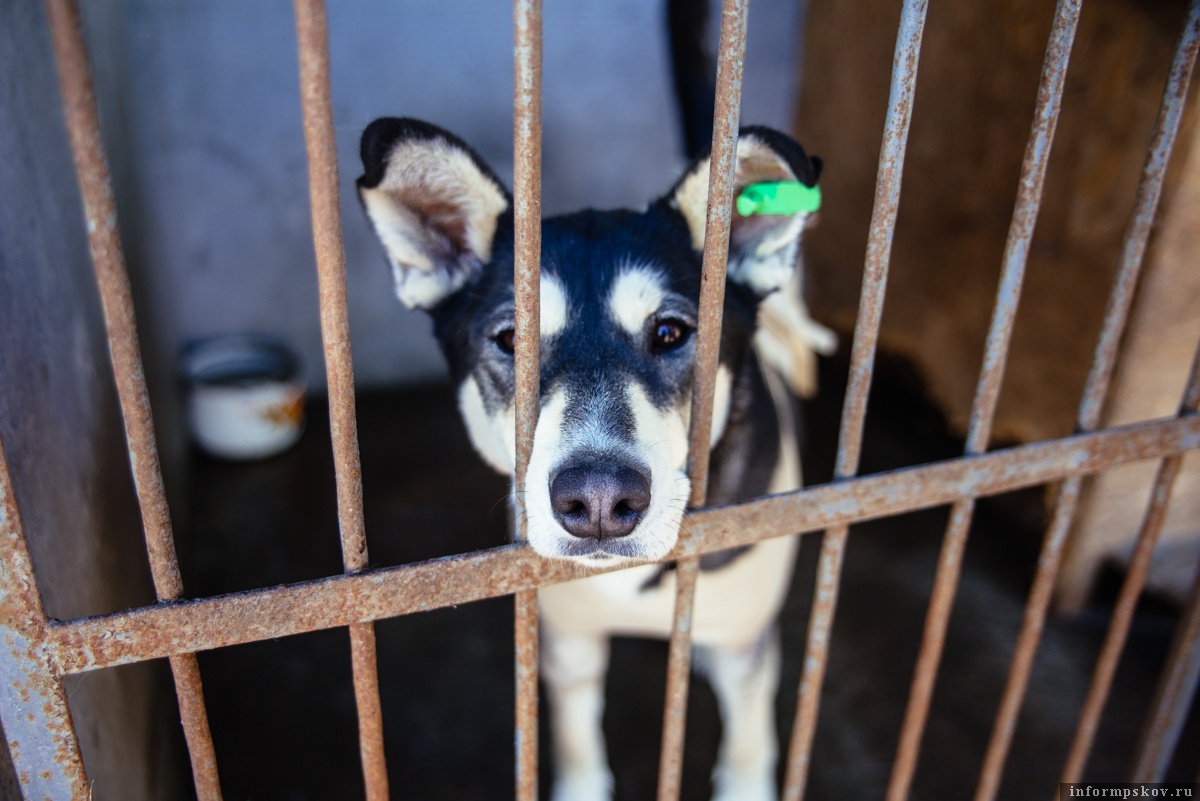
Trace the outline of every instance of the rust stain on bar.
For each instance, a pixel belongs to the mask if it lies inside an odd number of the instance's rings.
[[[538,417],[540,389],[540,300],[542,92],[542,9],[540,0],[514,0],[514,248],[516,473],[513,498],[518,542],[527,539],[523,489]],[[538,794],[538,616],[536,587],[517,592],[514,599],[514,629],[516,792],[517,801],[536,801]]]
[[[83,204],[91,254],[102,306],[115,382],[117,387],[136,492],[143,521],[152,578],[158,598],[168,601],[181,597],[183,591],[159,461],[150,404],[143,371],[131,290],[117,224],[116,207],[104,151],[79,8],[73,0],[44,0],[57,63],[65,118]],[[171,660],[185,737],[192,760],[197,793],[201,801],[217,801],[221,798],[211,735],[205,713],[195,656],[183,655]]]
[[[843,408],[835,473],[836,479],[847,479],[857,473],[868,397],[885,294],[892,241],[898,209],[906,145],[911,118],[921,43],[928,4],[926,0],[906,0],[902,9],[895,50],[888,108],[880,154],[875,198],[865,260],[863,282],[851,354],[850,374]],[[805,791],[833,620],[835,613],[848,530],[840,525],[827,532],[822,544],[816,586],[807,635],[805,661],[788,755],[783,794],[784,801],[800,801]]]
[[[736,157],[746,34],[747,0],[723,0],[708,192],[708,199],[698,316],[696,354],[690,416],[688,474],[691,481],[690,506],[702,506],[706,496],[709,465],[709,442],[711,430],[715,381],[718,364],[733,197],[736,177]]]
[[[88,785],[61,677],[52,669],[45,646],[48,622],[36,583],[13,488],[6,453],[0,441],[0,645],[0,712],[15,773],[20,777],[25,797],[65,801],[87,797]]]
[[[194,721],[192,725],[207,734],[209,726],[198,662],[193,654],[172,655],[169,661],[176,685],[180,708],[181,720]],[[191,747],[189,738],[189,757],[196,785],[197,797],[201,799],[220,799],[219,773],[214,750],[211,746],[198,748]]]
[[[970,419],[965,450],[968,455],[982,453],[987,448],[1002,381],[1031,242],[1043,192],[1046,170],[1060,110],[1070,54],[1080,16],[1080,0],[1059,0],[1044,60],[1034,115],[1019,182],[1017,198],[1005,248],[1003,267]],[[954,503],[944,537],[913,680],[887,794],[888,801],[902,801],[908,797],[915,771],[957,587],[974,509],[973,498]]]
[[[1078,414],[1077,430],[1089,432],[1098,427],[1142,264],[1148,237],[1157,209],[1167,165],[1181,121],[1184,102],[1200,44],[1200,2],[1193,0],[1174,56],[1138,190],[1133,216],[1126,232],[1120,262]],[[998,710],[974,801],[992,801],[998,791],[1006,761],[1067,540],[1080,499],[1082,476],[1071,476],[1060,485],[1050,525],[1047,530],[1005,688]]]
[[[349,626],[354,692],[358,716],[360,759],[364,773],[367,799],[389,799],[383,733],[382,709],[378,676],[375,628],[372,623],[354,623]]]
[[[311,216],[318,277],[321,326],[329,399],[331,434],[333,447],[339,523],[344,567],[349,574],[366,568],[368,557],[363,511],[362,488],[346,286],[346,269],[341,227],[337,157],[331,98],[327,19],[324,0],[294,0],[298,42],[300,85],[309,178]],[[360,750],[367,800],[387,801],[388,783],[382,735],[383,730],[373,629],[368,623],[351,626],[351,659],[359,726]]]
[[[1061,783],[1072,783],[1080,781],[1126,640],[1138,599],[1148,576],[1154,549],[1165,520],[1173,486],[1180,470],[1183,455],[1175,454],[1165,459],[1159,467],[1152,489],[1150,501],[1135,543],[1120,594],[1112,615],[1112,621],[1094,672],[1093,678],[1062,774]],[[1185,393],[1179,415],[1193,415],[1200,407],[1200,347],[1197,348]]]
[[[722,5],[704,245],[698,314],[697,339],[690,414],[688,473],[690,484],[690,507],[702,507],[706,500],[710,458],[710,445],[716,374],[718,366],[733,198],[736,187],[736,162],[749,0],[723,0]],[[671,629],[657,794],[658,801],[677,801],[680,792],[690,675],[694,598],[699,569],[698,556],[676,561],[676,596]]]
[[[451,606],[582,577],[573,564],[540,559],[528,546],[518,544],[420,563],[192,601],[181,601],[113,614],[51,624],[48,647],[59,672],[70,673],[278,637]],[[757,542],[771,537],[818,530],[854,521],[875,519],[948,504],[963,498],[997,494],[1050,482],[1075,473],[1095,472],[1133,461],[1158,458],[1200,447],[1200,415],[1149,422],[844,481],[689,513],[684,521],[690,535],[669,557],[677,559]]]
[[[182,596],[182,589],[168,509],[160,471],[150,405],[143,372],[130,285],[117,223],[115,201],[103,146],[82,25],[77,5],[70,0],[46,0],[45,6],[51,27],[67,127],[83,204],[89,244],[107,330],[111,359],[124,421],[125,431],[156,591],[160,599],[169,600]]]
[[[346,271],[338,191],[339,183],[330,91],[328,36],[324,3],[319,0],[295,0],[304,127],[309,174],[311,217],[318,275],[321,325],[329,398],[339,517],[343,546],[343,559],[346,571],[358,571],[367,565],[367,548],[362,507],[361,473],[354,402],[355,398],[346,288]]]
[[[1200,573],[1193,585],[1189,603],[1179,622],[1167,663],[1155,692],[1154,700],[1145,722],[1130,781],[1142,783],[1162,782],[1167,770],[1195,695],[1200,675],[1200,614]]]

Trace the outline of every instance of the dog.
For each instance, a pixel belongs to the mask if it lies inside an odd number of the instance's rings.
[[[540,412],[524,488],[528,542],[539,555],[595,567],[629,567],[539,589],[542,640],[540,672],[548,694],[556,769],[554,801],[600,801],[611,798],[612,782],[601,725],[609,640],[612,634],[667,637],[675,598],[674,572],[660,561],[676,546],[690,487],[685,467],[709,172],[707,157],[695,162],[668,193],[642,211],[583,211],[542,221],[540,304]],[[510,476],[515,465],[513,230],[512,198],[502,182],[472,149],[448,131],[414,119],[384,118],[369,124],[362,137],[359,197],[390,264],[399,300],[428,313],[450,371],[470,439],[485,462]],[[764,367],[753,342],[766,335],[777,352],[829,348],[830,334],[808,318],[795,293],[781,297],[780,287],[795,289],[800,241],[812,212],[733,216],[713,421],[708,501],[715,505],[800,487],[794,402],[774,369]],[[714,797],[723,801],[774,800],[777,749],[773,710],[780,660],[775,620],[790,581],[797,540],[788,536],[702,557],[693,617],[696,664],[710,679],[718,699],[725,729],[714,775]],[[736,147],[737,188],[772,182],[815,187],[823,164],[789,137],[766,127],[743,128]],[[785,297],[772,316],[783,338],[758,331],[765,300]]]

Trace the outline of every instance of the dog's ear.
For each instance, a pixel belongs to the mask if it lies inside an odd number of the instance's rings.
[[[789,280],[796,265],[801,234],[819,204],[819,195],[815,192],[822,165],[820,158],[808,156],[798,143],[780,132],[764,127],[750,127],[741,130],[736,150],[734,208],[732,212],[727,277],[761,298],[780,288]],[[694,249],[702,252],[704,243],[710,163],[707,157],[692,166],[666,198],[669,205],[679,211],[686,221]],[[761,188],[774,192],[781,183],[790,196],[779,195],[781,200],[756,204],[748,193]]]
[[[510,195],[501,182],[471,149],[454,135],[427,123],[410,119],[384,118],[372,122],[364,132],[360,148],[365,173],[357,182],[360,198],[391,263],[397,296],[409,307],[429,309],[474,279],[491,257],[499,218],[511,208]]]

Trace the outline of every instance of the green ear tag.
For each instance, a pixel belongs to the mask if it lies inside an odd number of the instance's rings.
[[[736,210],[743,217],[755,215],[791,215],[801,212],[815,212],[821,207],[821,192],[819,187],[815,186],[810,187],[795,181],[767,182],[748,185],[736,198]]]

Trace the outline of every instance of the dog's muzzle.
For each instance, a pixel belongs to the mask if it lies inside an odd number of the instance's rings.
[[[593,540],[599,543],[628,536],[634,531],[651,501],[651,482],[648,468],[625,461],[592,457],[571,461],[559,469],[550,479],[550,502],[554,517],[566,532],[583,540]]]

